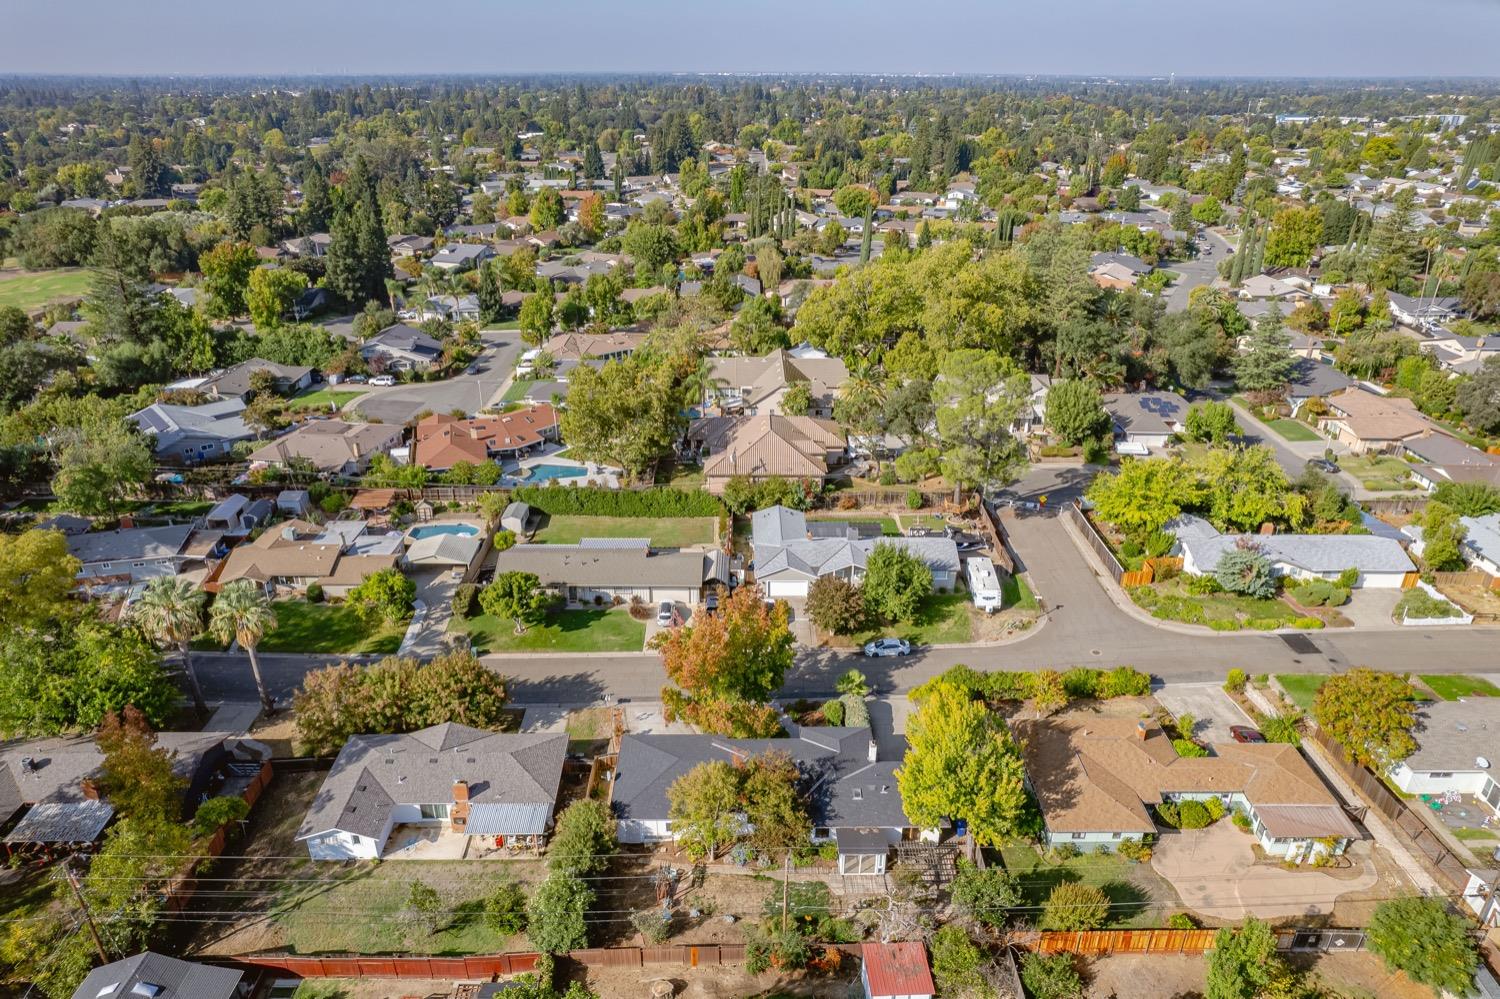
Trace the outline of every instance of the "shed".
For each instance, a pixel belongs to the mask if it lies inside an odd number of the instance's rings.
[[[279,512],[295,516],[301,516],[311,511],[312,504],[309,492],[305,490],[283,490],[277,495],[276,507]]]
[[[889,943],[867,943],[862,945],[861,981],[866,999],[932,999],[936,991],[924,945],[918,941]]]
[[[519,536],[524,535],[531,517],[531,509],[527,503],[513,500],[505,509],[502,514],[500,523],[502,528],[511,531]]]

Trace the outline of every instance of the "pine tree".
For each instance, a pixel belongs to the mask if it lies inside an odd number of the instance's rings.
[[[329,185],[321,167],[316,160],[309,160],[302,187],[303,199],[298,218],[298,230],[304,235],[325,231],[329,224],[332,209]]]
[[[620,203],[623,199],[623,192],[624,176],[623,157],[617,154],[616,160],[613,172],[613,202]]]
[[[1248,350],[1235,359],[1234,366],[1237,387],[1244,392],[1269,392],[1285,387],[1296,366],[1296,359],[1290,349],[1290,341],[1285,329],[1279,307],[1273,302],[1267,312],[1257,323],[1250,337]]]
[[[873,207],[868,205],[864,214],[861,247],[861,263],[868,263],[870,258],[873,226]]]
[[[583,159],[582,170],[584,178],[590,180],[601,179],[604,175],[602,156],[596,141],[591,141],[586,146]]]
[[[341,190],[341,199],[330,230],[331,241],[327,255],[327,285],[352,305],[357,307],[372,299],[378,300],[382,297],[385,279],[393,274],[385,231],[373,181],[363,157],[356,160]]]
[[[495,264],[492,260],[480,266],[477,296],[482,321],[487,323],[496,321],[503,310],[502,291]]]
[[[933,240],[927,221],[924,219],[918,226],[916,247],[920,250],[926,249],[932,246]]]

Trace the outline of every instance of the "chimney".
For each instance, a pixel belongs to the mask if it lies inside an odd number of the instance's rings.
[[[1135,730],[1137,739],[1144,741],[1148,739],[1150,731],[1147,720],[1142,719],[1137,722]]]
[[[455,780],[452,791],[453,802],[450,812],[450,823],[454,830],[459,831],[465,829],[470,811],[469,788],[465,780]]]
[[[876,741],[872,737],[868,743],[867,755],[869,762],[876,762],[878,757],[878,746]]]
[[[92,778],[86,777],[81,780],[81,790],[85,799],[96,801],[100,800],[100,791],[96,781]]]

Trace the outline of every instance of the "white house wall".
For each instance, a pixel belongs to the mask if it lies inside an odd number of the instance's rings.
[[[1414,795],[1423,794],[1439,794],[1449,791],[1483,796],[1490,775],[1483,771],[1457,771],[1441,778],[1430,771],[1413,771],[1404,764],[1398,764],[1390,773],[1391,781],[1405,793]]]

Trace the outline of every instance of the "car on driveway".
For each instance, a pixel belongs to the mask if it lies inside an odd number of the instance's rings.
[[[396,385],[396,380],[393,376],[387,375],[380,375],[370,379],[369,384],[375,387],[390,387]]]
[[[675,617],[675,611],[672,602],[668,601],[662,601],[659,605],[656,621],[658,626],[666,627],[672,625]]]
[[[1307,460],[1306,465],[1316,469],[1327,474],[1334,475],[1340,474],[1340,467],[1334,462],[1324,458],[1313,458]]]
[[[1266,743],[1267,739],[1261,732],[1249,726],[1234,725],[1229,727],[1231,736],[1237,743]]]
[[[862,650],[866,657],[903,657],[911,654],[911,645],[907,640],[896,638],[882,638],[867,643]]]

